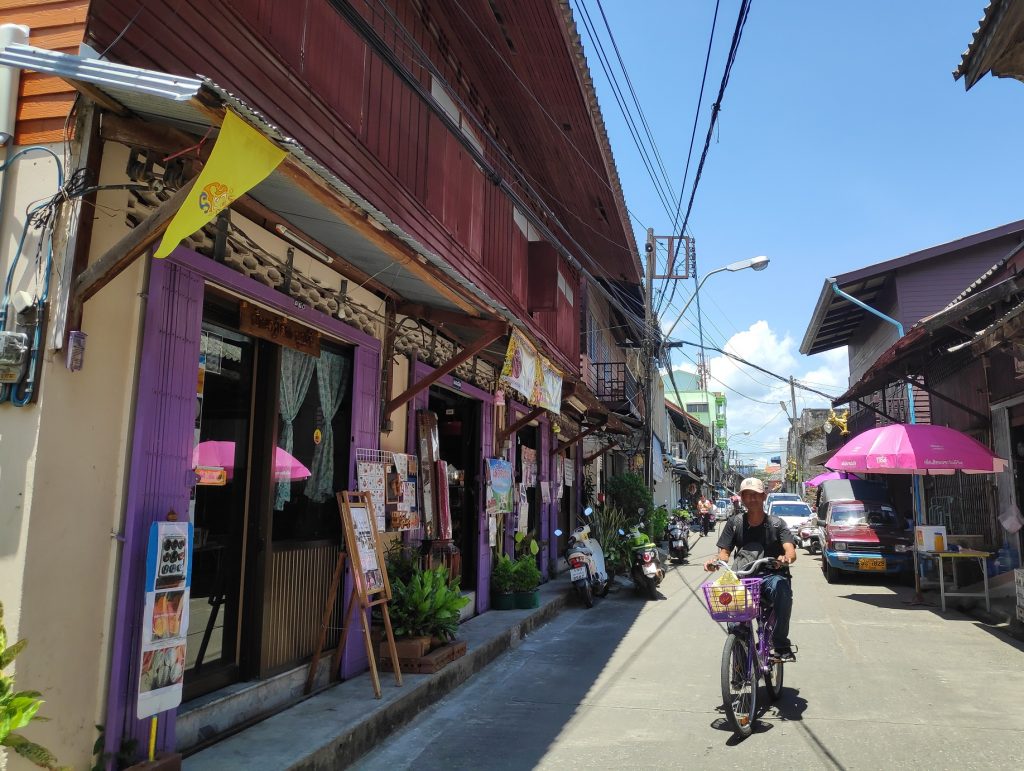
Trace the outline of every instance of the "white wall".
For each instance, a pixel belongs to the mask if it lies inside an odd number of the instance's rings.
[[[40,713],[51,719],[26,728],[26,735],[50,748],[64,764],[79,768],[89,765],[96,724],[103,722],[106,693],[108,646],[119,543],[110,534],[120,529],[138,346],[143,308],[144,261],[139,260],[86,304],[82,330],[89,334],[84,370],[73,374],[64,367],[62,354],[46,354],[37,404],[24,408],[0,405],[0,501],[15,501],[15,506],[4,505],[0,522],[0,596],[15,612],[8,626],[30,641],[17,665],[18,686],[42,691],[47,702]],[[125,191],[103,191],[93,209],[94,229],[90,260],[95,260],[128,229],[124,222]],[[25,202],[38,198],[52,176],[40,172],[13,197],[7,196],[3,204],[24,212]],[[100,183],[121,182],[127,151],[116,147],[105,156]],[[56,270],[50,296],[58,296]],[[5,231],[3,245],[11,243]]]

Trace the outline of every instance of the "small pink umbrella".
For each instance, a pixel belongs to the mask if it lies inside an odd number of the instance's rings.
[[[842,479],[848,479],[859,480],[860,478],[855,474],[844,472],[829,471],[820,474],[810,480],[804,482],[805,487],[815,487],[820,486],[823,482],[828,481]]]
[[[235,459],[235,442],[210,440],[198,444],[194,449],[192,459],[192,465],[193,469],[200,467],[217,467],[226,469],[228,480],[232,478]],[[275,447],[274,470],[275,482],[302,480],[311,477],[310,470],[290,454],[279,447]]]
[[[1006,469],[1007,462],[993,454],[989,448],[961,432],[943,426],[923,424],[893,424],[872,429],[856,436],[834,454],[825,466],[838,471],[855,471],[882,474],[896,474],[947,475],[960,471],[971,474],[982,473],[998,473]]]

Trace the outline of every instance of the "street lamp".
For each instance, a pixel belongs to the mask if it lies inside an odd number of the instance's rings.
[[[697,286],[695,291],[684,306],[678,317],[663,337],[667,340],[687,311],[690,304],[698,295],[705,281],[711,276],[717,273],[725,271],[734,272],[749,268],[758,271],[762,271],[767,267],[770,261],[768,257],[763,255],[735,262],[708,272],[700,281]]]
[[[726,442],[728,443],[731,438],[735,436],[749,436],[751,432],[749,431],[745,431],[741,432],[734,432],[726,436]]]

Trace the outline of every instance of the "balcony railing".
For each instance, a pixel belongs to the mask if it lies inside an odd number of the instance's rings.
[[[589,384],[598,398],[616,412],[625,413],[640,417],[639,400],[639,382],[623,362],[614,362],[612,363],[591,363]]]

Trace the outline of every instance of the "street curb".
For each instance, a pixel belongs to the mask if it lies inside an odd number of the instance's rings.
[[[447,666],[438,673],[406,686],[408,690],[384,708],[371,713],[361,722],[343,731],[326,744],[314,749],[301,761],[291,765],[289,769],[302,770],[331,771],[350,766],[395,730],[408,726],[414,716],[445,696],[507,651],[518,646],[525,637],[555,617],[568,604],[569,592],[563,591],[549,599],[537,610],[486,641],[471,648],[466,655]]]
[[[986,610],[981,604],[973,603],[961,603],[954,607],[961,612],[989,626],[995,627],[1016,640],[1024,642],[1024,624],[1013,615],[996,607],[991,612]]]

